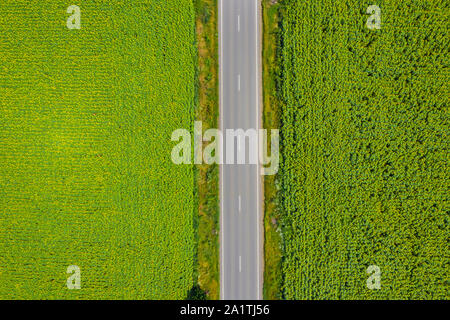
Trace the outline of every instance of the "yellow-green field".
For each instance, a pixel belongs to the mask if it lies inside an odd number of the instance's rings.
[[[171,161],[171,132],[178,128],[190,128],[193,118],[195,91],[195,56],[194,11],[191,0],[87,1],[68,3],[55,0],[33,1],[2,0],[0,7],[0,299],[55,298],[61,299],[184,298],[193,284],[195,242],[193,220],[193,171],[191,166],[175,166]],[[69,290],[66,286],[66,267],[77,264],[81,270],[81,290]],[[81,29],[70,30],[66,27],[67,7],[75,3],[81,7]]]
[[[288,299],[448,299],[449,235],[449,212],[448,135],[449,129],[448,96],[449,1],[380,0],[376,2],[381,11],[380,29],[367,29],[367,9],[374,1],[299,1],[283,1],[281,32],[280,75],[282,158],[280,169],[280,204],[283,247],[281,296]],[[380,286],[375,288],[370,267],[378,266]]]

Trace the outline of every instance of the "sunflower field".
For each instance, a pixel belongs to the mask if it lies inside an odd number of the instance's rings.
[[[0,8],[0,299],[184,299],[193,285],[195,245],[193,182],[193,168],[189,166],[175,166],[171,160],[171,133],[178,128],[190,129],[193,122],[195,94],[195,57],[194,8],[191,0],[90,0],[67,2],[56,0],[29,1],[21,0],[1,0]],[[68,266],[76,266],[80,269],[81,289],[68,288]],[[72,29],[68,24],[77,25],[69,18],[76,12],[67,8],[78,5],[81,23]]]
[[[280,73],[282,161],[280,169],[280,203],[283,244],[282,273],[283,277],[282,296],[287,299],[448,299],[449,241],[449,156],[448,152],[449,114],[449,5],[448,1],[405,0],[345,1],[320,0],[316,1],[284,0],[282,6]],[[378,27],[374,27],[374,11],[368,8],[376,4]],[[373,270],[378,270],[374,286]]]

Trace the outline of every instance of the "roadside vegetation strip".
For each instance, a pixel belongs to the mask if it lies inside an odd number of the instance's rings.
[[[0,6],[0,125],[0,299],[184,299],[193,285],[195,243],[193,185],[193,166],[177,166],[171,162],[171,134],[175,129],[192,127],[194,117],[195,85],[195,13],[191,0],[141,1],[129,5],[122,1],[83,1],[81,5],[81,29],[66,28],[67,6],[59,1],[41,1],[31,6],[27,1],[3,0]],[[69,290],[65,283],[69,276],[66,272],[69,265],[77,265],[81,271],[81,289]]]
[[[263,64],[263,127],[266,129],[280,129],[281,93],[276,89],[280,84],[280,59],[281,43],[279,42],[281,30],[279,27],[280,19],[280,4],[272,0],[263,0],[262,5],[263,27]],[[279,193],[276,191],[279,186],[279,175],[264,176],[264,278],[263,295],[264,299],[272,300],[281,298],[282,276],[281,262],[282,254],[282,245],[279,202]]]
[[[220,290],[219,279],[219,171],[218,165],[201,164],[196,166],[196,185],[198,197],[198,204],[195,209],[195,213],[198,227],[198,232],[196,264],[196,274],[198,285],[205,293],[207,299],[219,299]],[[194,0],[196,15],[196,32],[198,52],[198,66],[197,79],[198,83],[197,94],[197,108],[195,112],[195,119],[202,122],[204,131],[218,128],[218,59],[217,0]]]
[[[448,255],[448,196],[449,184],[447,146],[449,127],[447,108],[449,75],[447,62],[449,42],[447,32],[448,9],[444,1],[380,1],[381,15],[381,29],[367,27],[367,8],[373,2],[320,0],[316,1],[284,1],[282,21],[282,83],[281,136],[282,148],[280,204],[283,240],[283,279],[282,298],[291,299],[444,299],[449,297],[446,279]],[[381,287],[377,289],[366,284],[369,276],[365,271],[381,269]]]

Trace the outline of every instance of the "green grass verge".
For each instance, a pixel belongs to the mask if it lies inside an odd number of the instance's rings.
[[[201,289],[205,291],[207,299],[219,299],[220,290],[219,285],[219,172],[219,166],[196,165],[196,177],[198,196],[198,208],[196,212],[198,224],[197,271],[198,283]],[[196,120],[203,122],[203,130],[218,127],[218,48],[217,19],[217,0],[195,0],[197,45],[198,49],[198,94],[196,114]]]
[[[279,27],[279,15],[280,5],[272,0],[262,0],[263,31],[263,126],[267,129],[280,129],[280,116],[281,100],[277,88],[280,84],[279,78],[280,74],[279,61],[280,48],[279,43],[281,29]],[[279,185],[279,176],[264,176],[264,209],[265,213],[264,224],[265,237],[264,248],[264,284],[263,291],[264,299],[272,300],[281,298],[282,276],[281,262],[282,254],[282,240],[280,232],[280,225],[279,196],[277,189],[277,185]]]

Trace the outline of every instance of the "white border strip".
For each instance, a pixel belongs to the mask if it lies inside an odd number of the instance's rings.
[[[220,246],[220,256],[221,254],[219,269],[220,267],[220,282],[219,284],[221,293],[220,294],[220,299],[224,301],[224,288],[225,284],[223,263],[224,265],[224,229],[223,206],[223,188],[222,184],[223,180],[223,164],[219,165],[220,175],[220,179],[219,183],[220,197],[219,201],[220,205],[220,216],[221,222],[220,231],[221,235]],[[220,81],[219,89],[219,93],[220,97],[219,102],[219,116],[221,120],[220,123],[220,130],[224,130],[223,119],[223,69],[222,65],[223,59],[223,45],[222,41],[223,29],[223,0],[219,0],[220,4],[219,9],[219,25],[220,23],[219,42],[220,51],[219,58],[219,83]],[[221,146],[220,149],[222,153],[221,157],[223,157],[223,141],[220,142]]]
[[[259,228],[260,224],[260,205],[259,201],[260,183],[260,168],[259,161],[256,167],[257,181],[256,185],[257,187],[256,193],[257,205],[256,204],[257,212],[256,230],[257,236],[257,293],[257,299],[260,300],[260,232]],[[258,6],[259,0],[255,0],[255,49],[256,75],[255,79],[256,97],[256,129],[258,133],[259,131],[259,76],[258,41],[259,37],[258,28],[258,22],[259,17]],[[257,156],[259,159],[259,144],[258,142],[257,151]]]

